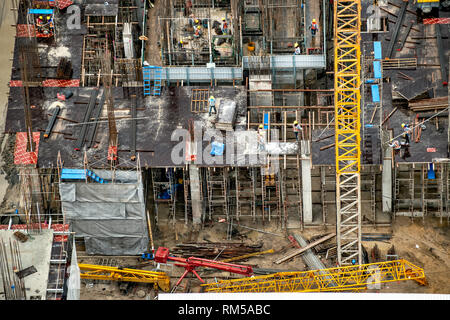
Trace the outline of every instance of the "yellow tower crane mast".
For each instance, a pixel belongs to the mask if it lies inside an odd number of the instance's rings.
[[[361,68],[360,57],[361,0],[334,0],[334,65],[335,79],[334,83],[335,105],[335,150],[336,172],[336,196],[337,218],[336,226],[337,250],[338,265],[362,264],[361,243],[361,205],[360,182],[360,126],[360,72]]]

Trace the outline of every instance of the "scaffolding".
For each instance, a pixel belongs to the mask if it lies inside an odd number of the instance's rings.
[[[160,204],[167,204],[169,210],[168,221],[172,221],[174,225],[176,221],[176,193],[175,186],[176,182],[175,173],[176,168],[152,168],[151,173],[153,193],[153,199],[155,207],[155,219],[158,224],[159,220],[159,209]]]
[[[294,158],[290,158],[282,157],[285,162],[285,166],[279,169],[282,177],[281,184],[281,189],[283,212],[283,216],[284,218],[282,224],[286,229],[291,228],[303,228],[303,212],[301,180],[301,167],[299,154]]]
[[[257,172],[256,168],[250,167],[236,167],[235,170],[236,201],[236,220],[239,221],[243,217],[251,217],[253,221],[256,221],[256,178]]]
[[[218,66],[228,66],[239,65],[240,58],[239,45],[240,47],[239,32],[239,24],[238,13],[234,12],[237,7],[235,1],[221,2],[220,6],[215,5],[220,1],[202,1],[201,3],[193,2],[191,6],[186,6],[186,3],[171,0],[168,7],[165,9],[167,14],[163,17],[158,18],[161,31],[160,37],[161,49],[161,54],[163,65],[170,66],[190,66],[204,65],[208,63],[214,63]],[[225,22],[228,27],[223,28]]]
[[[215,168],[208,167],[206,173],[208,197],[209,219],[211,220],[213,215],[218,216],[225,216],[226,220],[230,219],[229,212],[229,203],[228,199],[229,185],[229,168],[225,167],[219,167]]]
[[[141,45],[137,36],[138,26],[137,8],[132,0],[120,0],[119,3],[117,14],[105,13],[105,15],[101,15],[91,12],[85,14],[86,19],[87,33],[83,38],[82,60],[81,71],[81,86],[98,86],[100,77],[105,74],[105,70],[102,70],[102,52],[111,51],[112,83],[116,87],[122,84],[129,86],[142,86],[142,62],[138,53],[141,49]]]
[[[305,35],[303,31],[305,28],[305,18],[304,1],[294,0],[250,0],[243,3],[242,9],[243,17],[242,25],[243,43],[256,43],[256,47],[254,51],[249,51],[247,46],[244,51],[244,55],[261,55],[260,51],[271,55],[288,54],[293,54],[294,51],[293,44],[297,42],[301,49],[302,54],[306,54],[305,39]]]
[[[335,211],[336,206],[336,200],[335,202],[336,194],[336,190],[335,171],[332,176],[328,174],[330,170],[327,170],[327,167],[321,165],[320,170],[320,178],[321,194],[322,216],[322,225],[326,225],[330,207],[331,205]],[[329,196],[331,193],[332,197]]]

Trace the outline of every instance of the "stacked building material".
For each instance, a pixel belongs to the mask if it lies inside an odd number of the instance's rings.
[[[409,107],[411,110],[416,112],[421,111],[433,111],[435,110],[447,108],[449,103],[448,101],[448,97],[437,97],[439,98],[424,99],[418,100],[420,101],[409,102]]]
[[[176,256],[191,257],[189,256],[205,258],[209,259],[213,259],[220,254],[220,259],[226,258],[230,258],[242,255],[253,253],[259,251],[262,247],[262,243],[257,244],[253,245],[249,245],[241,243],[222,243],[207,242],[203,243],[186,243],[178,244],[169,251]]]
[[[236,115],[237,108],[236,107],[236,102],[231,100],[222,100],[219,107],[218,114],[218,119],[216,124],[216,128],[221,130],[232,131],[234,126]]]

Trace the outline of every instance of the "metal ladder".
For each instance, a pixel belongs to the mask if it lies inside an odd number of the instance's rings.
[[[153,95],[158,96],[162,95],[161,94],[161,86],[162,80],[161,82],[162,71],[162,67],[155,67],[154,72],[154,86]]]
[[[151,68],[147,67],[149,66],[144,66],[142,70],[143,70],[143,82],[144,96],[151,95]]]
[[[144,66],[142,70],[143,74],[143,80],[144,96],[150,95],[159,96],[161,95],[162,73],[162,67],[154,66]],[[152,80],[153,82],[153,87],[152,84]]]
[[[209,213],[209,218],[211,219],[214,212],[216,206],[223,206],[223,212],[228,220],[229,215],[228,214],[227,194],[226,191],[227,185],[227,181],[225,173],[223,172],[218,173],[218,175],[213,175],[211,172],[212,168],[208,168],[207,175],[208,191]],[[227,169],[221,168],[216,169],[221,171]],[[218,178],[221,180],[216,180],[213,178]]]

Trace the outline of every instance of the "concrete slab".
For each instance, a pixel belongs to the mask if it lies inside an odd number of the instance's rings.
[[[46,299],[46,293],[50,264],[51,252],[53,240],[53,229],[43,229],[42,233],[34,235],[24,243],[18,241],[21,257],[22,267],[25,268],[32,266],[36,268],[37,272],[23,278],[26,290],[26,297],[28,301],[31,296],[41,296],[41,299]],[[0,239],[2,239],[3,243],[7,244],[8,262],[11,263],[9,251],[9,241],[17,240],[13,234],[16,230],[0,230]],[[0,294],[0,300],[5,299],[4,294]],[[0,288],[3,288],[3,283],[0,277]]]

